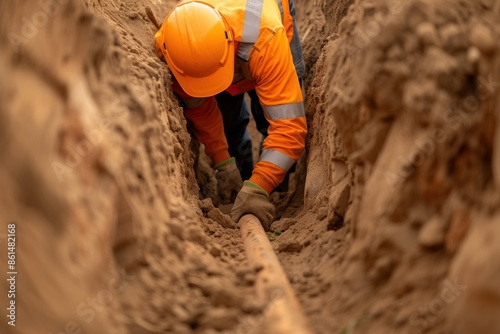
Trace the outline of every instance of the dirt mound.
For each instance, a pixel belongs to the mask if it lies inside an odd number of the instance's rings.
[[[0,183],[3,190],[0,201],[2,234],[11,222],[18,226],[17,327],[10,327],[2,320],[0,327],[12,333],[54,333],[79,331],[98,333],[147,333],[154,332],[185,333],[236,329],[242,326],[258,327],[262,303],[252,295],[253,269],[247,267],[238,231],[221,227],[229,225],[227,219],[208,202],[200,203],[192,166],[193,158],[182,112],[169,89],[170,81],[165,66],[156,56],[152,43],[155,28],[147,18],[143,4],[135,2],[86,2],[87,11],[75,1],[23,2],[2,2],[0,25],[1,39],[0,70],[4,79],[0,84],[2,102]],[[164,4],[153,9],[163,16],[168,7]],[[2,295],[7,295],[6,285],[2,284]]]
[[[312,128],[309,140],[305,189],[305,210],[279,241],[278,248],[286,250],[281,259],[289,266],[310,316],[319,333],[343,331],[362,333],[395,332],[400,333],[474,332],[479,328],[489,333],[497,332],[499,324],[491,315],[498,312],[500,289],[491,283],[499,268],[485,265],[494,261],[497,246],[485,236],[500,234],[494,222],[499,220],[499,147],[498,116],[500,79],[497,75],[500,64],[498,42],[500,6],[499,2],[431,1],[381,1],[356,1],[316,65],[316,74],[308,94],[308,117]],[[324,8],[327,23],[337,17],[335,10]]]
[[[309,126],[307,153],[298,165],[289,195],[274,195],[281,219],[273,224],[275,247],[317,333],[499,333],[500,289],[498,260],[500,161],[499,89],[500,85],[500,2],[493,0],[469,1],[391,0],[295,1],[308,71],[304,85]],[[265,333],[265,302],[256,297],[254,284],[257,269],[248,267],[238,231],[207,196],[213,195],[213,174],[205,157],[198,158],[199,147],[187,131],[182,111],[171,91],[167,66],[157,58],[153,45],[154,26],[146,12],[147,5],[160,21],[176,1],[117,1],[28,0],[0,2],[0,157],[0,236],[4,237],[8,225],[16,225],[16,327],[0,322],[2,333],[222,333]],[[2,284],[0,292],[4,297],[12,286]],[[7,247],[2,237],[2,255]]]

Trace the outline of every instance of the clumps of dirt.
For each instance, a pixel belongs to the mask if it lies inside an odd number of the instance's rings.
[[[86,10],[76,1],[27,1],[0,3],[0,70],[4,79],[0,84],[1,109],[0,136],[1,166],[0,225],[4,231],[7,224],[15,222],[18,227],[18,322],[15,328],[8,327],[10,333],[53,333],[77,331],[99,333],[212,333],[216,331],[236,332],[241,325],[248,331],[257,328],[264,303],[254,296],[255,269],[247,266],[238,231],[230,228],[228,217],[198,198],[198,189],[193,171],[193,155],[182,111],[172,93],[166,65],[156,57],[153,45],[154,27],[147,17],[145,6],[149,5],[161,18],[175,2],[85,1]],[[1,321],[0,329],[7,332],[6,321]],[[2,295],[8,294],[2,284]]]
[[[310,87],[315,75],[315,66],[322,48],[331,40],[337,38],[338,25],[347,12],[354,0],[334,1],[309,1],[297,0],[294,1],[296,9],[296,19],[302,44],[304,61],[306,68],[306,72],[303,81],[303,86],[306,90]],[[325,16],[325,12],[329,14],[328,21]],[[308,91],[304,99],[310,95]]]
[[[330,1],[324,0],[319,3],[322,11],[327,19],[326,22],[325,31],[328,38],[333,37],[330,35],[334,34],[334,37],[337,36],[340,23],[344,18],[347,14],[355,0]]]
[[[307,113],[310,126],[304,199],[305,209],[296,219],[296,223],[278,238],[276,248],[284,250],[280,257],[285,263],[309,315],[319,334],[353,329],[360,333],[394,332],[429,333],[447,332],[464,333],[500,326],[490,315],[498,310],[500,291],[492,282],[499,280],[492,236],[500,233],[493,223],[498,218],[499,190],[499,123],[498,119],[500,51],[498,46],[500,9],[499,1],[466,2],[458,0],[439,3],[425,0],[402,1],[375,0],[355,2],[320,56],[309,91]],[[303,276],[317,278],[321,293],[309,294],[308,280]],[[324,15],[328,23],[338,16],[336,11],[326,5]]]
[[[469,1],[393,0],[321,2],[322,13],[312,7],[319,2],[297,3],[306,15],[299,18],[309,72],[306,82],[309,129],[307,154],[298,165],[292,194],[276,199],[284,213],[274,225],[276,249],[317,333],[348,332],[466,333],[499,331],[498,250],[500,186],[499,57],[500,2],[492,0]],[[196,143],[191,142],[182,112],[171,91],[167,66],[158,59],[153,48],[154,26],[144,8],[148,5],[160,20],[175,1],[84,1],[84,6],[72,0],[0,2],[0,71],[5,79],[0,82],[0,185],[0,227],[17,224],[17,327],[0,322],[0,330],[16,333],[102,332],[109,333],[167,333],[262,332],[264,304],[253,293],[257,269],[247,266],[238,231],[231,222],[209,199],[200,201],[197,195],[210,196],[214,189],[198,189],[194,173]],[[201,169],[209,170],[204,160],[200,160]],[[202,175],[208,185],[213,175]],[[7,296],[6,284],[0,292]]]
[[[303,57],[306,70],[303,80],[303,86],[306,90],[314,76],[314,67],[321,49],[327,42],[328,34],[325,33],[325,25],[326,23],[323,11],[321,9],[315,2],[309,1],[295,1],[296,11],[296,21],[299,29],[299,33],[302,44]],[[307,95],[303,97],[306,98]]]

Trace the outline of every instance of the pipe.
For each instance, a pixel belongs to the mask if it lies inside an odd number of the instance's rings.
[[[268,301],[264,314],[264,318],[262,323],[258,329],[255,329],[254,333],[293,334],[312,334],[312,332],[308,327],[307,321],[299,302],[294,292],[263,228],[258,218],[252,215],[248,214],[239,219],[239,223],[241,232],[247,257],[250,265],[256,267],[261,268],[256,279],[256,286],[258,297]]]

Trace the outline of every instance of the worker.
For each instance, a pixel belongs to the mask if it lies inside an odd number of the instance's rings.
[[[155,36],[156,49],[159,56],[166,61],[174,77],[172,87],[184,109],[184,114],[198,140],[205,145],[205,152],[212,159],[216,173],[218,193],[225,204],[234,201],[230,216],[236,223],[244,214],[252,214],[258,217],[266,231],[275,217],[275,206],[269,202],[269,195],[283,180],[290,169],[300,157],[304,149],[307,130],[301,87],[299,79],[304,73],[300,42],[294,17],[293,0],[208,0],[198,1],[188,0],[179,2],[169,13]],[[259,161],[254,168],[251,141],[246,128],[249,120],[248,106],[243,98],[246,91],[252,97],[251,108],[260,130],[265,136]]]

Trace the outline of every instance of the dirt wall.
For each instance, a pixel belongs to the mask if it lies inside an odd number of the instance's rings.
[[[500,1],[433,0],[297,1],[298,17],[308,71],[305,84],[308,125],[307,151],[297,167],[290,195],[274,195],[281,219],[272,226],[282,233],[273,243],[316,333],[500,333],[497,315],[500,310],[499,269],[497,265],[500,173],[499,68]],[[257,268],[248,268],[237,229],[208,199],[200,202],[198,194],[207,195],[214,189],[199,189],[193,171],[196,156],[181,109],[171,92],[168,70],[155,54],[152,38],[156,29],[146,12],[147,5],[160,21],[175,1],[26,0],[0,2],[0,157],[0,228],[2,253],[8,224],[16,225],[16,328],[0,321],[1,332],[16,333],[160,333],[265,333],[265,302],[256,297],[254,284]],[[2,304],[11,286],[1,284]],[[202,184],[213,175],[196,175]],[[203,159],[198,170],[211,170]]]
[[[215,330],[253,330],[261,324],[263,302],[253,297],[254,270],[247,267],[242,247],[237,240],[239,231],[222,228],[230,222],[207,201],[200,203],[192,166],[193,156],[182,112],[171,92],[168,72],[154,52],[153,39],[155,28],[148,19],[143,2],[93,1],[82,3],[67,0],[31,1],[3,1],[0,6],[0,70],[3,78],[0,83],[1,112],[0,223],[3,234],[10,222],[17,225],[17,327],[8,326],[4,320],[0,325],[2,332],[30,334],[35,333],[87,332],[98,333],[209,333]],[[172,2],[155,3],[150,5],[161,18],[171,6]],[[2,284],[2,304],[8,287]]]
[[[493,235],[498,235],[499,168],[498,91],[499,47],[498,43],[500,3],[493,1],[472,2],[458,1],[356,1],[320,56],[308,96],[308,119],[312,129],[308,148],[305,208],[291,228],[290,234],[279,240],[282,261],[303,265],[288,272],[296,277],[295,288],[305,291],[301,297],[318,332],[395,333],[468,333],[478,331],[497,332],[499,324],[494,318],[499,306],[498,273],[494,258],[497,251]],[[326,22],[336,21],[337,12],[324,6]],[[310,291],[314,285],[320,291]]]

